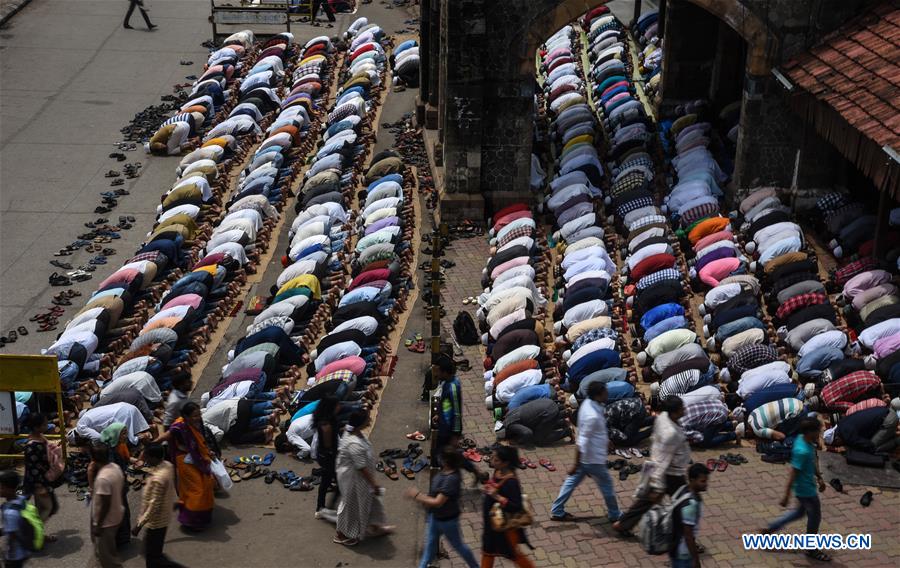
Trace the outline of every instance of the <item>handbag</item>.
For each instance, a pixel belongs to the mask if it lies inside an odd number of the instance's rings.
[[[58,480],[63,474],[65,467],[60,444],[53,442],[47,442],[47,455],[49,464],[49,468],[46,474],[47,480],[52,483]]]
[[[513,513],[506,513],[499,502],[494,503],[491,508],[490,513],[491,526],[494,531],[503,532],[510,530],[519,529],[529,526],[533,523],[534,512],[527,494],[521,493],[522,507],[520,511]],[[505,480],[497,488],[501,487]]]

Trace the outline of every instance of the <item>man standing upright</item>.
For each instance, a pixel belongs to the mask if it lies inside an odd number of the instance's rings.
[[[144,458],[147,465],[151,467],[152,471],[144,487],[142,497],[142,509],[132,533],[136,537],[143,527],[148,527],[144,540],[144,553],[147,568],[179,568],[183,566],[169,559],[163,552],[166,534],[175,501],[174,475],[174,465],[164,460],[165,452],[160,444],[149,444],[144,451]]]
[[[598,381],[590,384],[588,388],[588,397],[579,408],[577,425],[578,431],[574,462],[568,471],[568,476],[561,488],[559,495],[552,505],[551,519],[557,521],[570,521],[575,518],[572,514],[565,512],[565,505],[574,490],[586,476],[592,477],[597,484],[605,500],[608,516],[612,522],[617,521],[621,515],[618,505],[613,484],[607,465],[609,441],[605,415],[605,403],[608,397],[606,384]]]
[[[821,523],[821,504],[817,492],[825,492],[826,486],[818,468],[816,449],[821,425],[816,418],[804,418],[799,427],[799,433],[793,444],[791,456],[791,467],[784,495],[779,505],[786,508],[792,491],[797,498],[798,506],[770,524],[762,533],[774,533],[787,524],[807,516],[806,534],[817,534]],[[821,550],[808,550],[806,555],[818,561],[830,561],[831,557]]]
[[[124,24],[124,28],[129,29],[134,29],[130,24],[130,19],[135,9],[138,8],[149,30],[154,30],[157,26],[150,22],[149,17],[142,0],[129,0],[130,5],[125,17]]]
[[[691,451],[685,434],[679,422],[684,414],[684,402],[679,396],[672,396],[664,401],[662,405],[663,412],[656,419],[653,430],[650,459],[644,466],[652,465],[652,470],[647,477],[646,483],[639,488],[638,497],[631,506],[612,527],[622,535],[630,535],[633,528],[653,505],[659,501],[664,493],[671,496],[686,482],[685,477],[686,471],[691,458]]]
[[[91,503],[92,502],[91,533],[96,559],[101,568],[120,568],[122,564],[117,554],[116,541],[116,533],[124,517],[123,494],[124,476],[120,467],[109,462],[109,448],[104,444],[97,444],[91,447],[92,462],[87,477],[93,476]]]
[[[438,447],[441,448],[449,444],[455,445],[462,436],[462,403],[461,386],[456,373],[456,366],[449,357],[443,355],[437,357],[432,369],[433,377],[439,382],[440,398],[440,411],[435,418],[438,431]]]

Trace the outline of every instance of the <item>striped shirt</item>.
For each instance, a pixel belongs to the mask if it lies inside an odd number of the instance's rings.
[[[700,372],[695,369],[688,369],[672,376],[661,383],[657,394],[660,401],[663,401],[671,397],[680,395],[688,392],[697,387],[700,380]]]
[[[757,437],[771,439],[776,427],[784,421],[791,418],[798,416],[804,411],[804,406],[801,400],[794,398],[786,398],[770,402],[756,409],[749,415],[748,420],[750,425]]]
[[[167,461],[163,461],[155,467],[148,478],[143,490],[141,514],[138,518],[138,525],[145,526],[149,529],[156,529],[168,527],[175,500],[174,475],[174,466]]]

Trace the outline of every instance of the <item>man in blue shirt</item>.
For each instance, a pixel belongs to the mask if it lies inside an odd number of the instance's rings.
[[[5,500],[1,507],[2,513],[3,533],[7,539],[6,547],[3,556],[3,565],[7,567],[22,567],[29,557],[28,551],[21,541],[20,526],[24,521],[21,516],[21,509],[25,506],[26,498],[15,494],[20,483],[20,476],[14,471],[5,471],[0,474],[0,494]]]
[[[806,534],[814,534],[818,532],[821,520],[821,504],[817,492],[824,492],[826,487],[823,479],[819,471],[815,447],[817,443],[821,426],[816,418],[806,418],[801,423],[798,435],[793,445],[791,457],[791,468],[784,496],[780,503],[782,507],[787,507],[792,490],[798,500],[798,507],[779,518],[761,532],[765,534],[776,532],[785,525],[807,515]],[[806,554],[817,561],[831,561],[830,556],[820,550],[809,550]]]

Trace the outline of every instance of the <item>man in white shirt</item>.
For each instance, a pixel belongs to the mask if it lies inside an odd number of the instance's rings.
[[[588,391],[588,397],[579,408],[578,419],[578,434],[574,464],[568,469],[568,476],[561,488],[559,495],[552,505],[551,519],[557,521],[573,521],[575,516],[564,511],[565,505],[574,490],[586,476],[592,477],[596,482],[605,500],[608,516],[612,522],[617,521],[621,515],[617,502],[612,480],[607,465],[609,442],[605,414],[605,403],[608,397],[606,384],[598,381],[590,384]]]
[[[277,436],[275,440],[276,450],[280,452],[296,452],[295,455],[298,460],[302,460],[308,458],[315,458],[312,451],[312,446],[315,445],[316,430],[313,424],[313,414],[308,414],[292,421],[287,431],[282,435]]]

